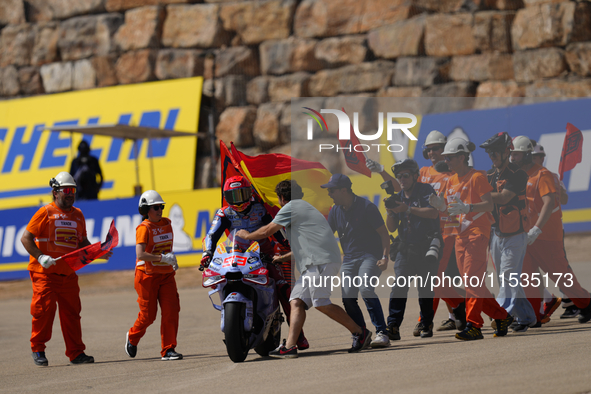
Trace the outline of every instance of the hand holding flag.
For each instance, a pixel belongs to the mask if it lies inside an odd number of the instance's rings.
[[[364,152],[355,150],[357,146],[361,146],[360,141],[355,133],[352,123],[350,126],[350,140],[339,140],[339,143],[342,149],[345,159],[346,165],[352,170],[371,178],[371,170],[367,164],[366,166],[366,161],[369,160]],[[345,112],[344,107],[341,111]]]

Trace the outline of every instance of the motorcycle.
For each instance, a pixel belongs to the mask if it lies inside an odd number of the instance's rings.
[[[213,289],[208,293],[214,308],[221,312],[221,330],[224,334],[226,347],[228,355],[233,362],[243,362],[246,358],[250,349],[254,349],[260,356],[268,356],[269,352],[279,346],[281,334],[281,325],[283,317],[280,311],[278,298],[275,292],[275,283],[261,259],[260,246],[256,241],[248,241],[235,236],[236,230],[233,230],[225,242],[218,246],[208,267],[204,270],[202,278],[202,287]],[[219,293],[220,305],[216,304],[212,298],[215,293]]]

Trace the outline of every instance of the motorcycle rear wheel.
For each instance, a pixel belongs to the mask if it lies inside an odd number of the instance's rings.
[[[244,361],[248,355],[249,347],[248,341],[249,335],[244,329],[244,321],[246,313],[244,303],[231,302],[224,305],[224,327],[225,341],[228,355],[232,361],[236,363]]]

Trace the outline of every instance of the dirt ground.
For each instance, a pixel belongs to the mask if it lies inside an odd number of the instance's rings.
[[[560,309],[548,324],[520,335],[513,332],[502,338],[494,338],[488,317],[484,317],[483,340],[468,343],[456,340],[452,331],[435,331],[432,338],[413,337],[412,331],[420,311],[416,296],[409,294],[404,321],[400,328],[402,339],[383,349],[367,349],[358,354],[349,354],[346,349],[351,345],[349,332],[316,310],[308,311],[304,329],[312,347],[293,360],[264,358],[251,351],[244,363],[234,364],[228,359],[220,326],[220,313],[212,307],[207,290],[200,286],[201,277],[197,267],[180,268],[176,275],[181,303],[181,315],[178,336],[178,350],[185,355],[182,361],[160,361],[160,318],[150,327],[138,347],[138,357],[130,359],[124,352],[125,335],[138,313],[137,296],[133,287],[133,271],[105,272],[80,276],[83,338],[88,352],[96,361],[92,365],[69,366],[57,317],[53,324],[53,339],[46,344],[50,367],[36,367],[32,361],[29,341],[31,326],[30,307],[31,289],[30,280],[0,282],[0,383],[0,393],[135,393],[194,392],[204,388],[221,392],[234,392],[259,394],[280,391],[284,393],[371,393],[393,392],[420,394],[469,392],[492,393],[521,391],[540,393],[591,393],[591,375],[589,367],[589,339],[591,323],[581,324],[575,319],[559,319]],[[588,255],[590,237],[568,237],[567,247],[573,268],[586,288],[591,288],[591,260]],[[433,321],[438,324],[449,317],[446,308],[440,307]],[[383,308],[387,311],[389,289],[385,287],[385,294],[380,296]],[[361,307],[368,327],[375,332],[365,308]],[[337,306],[343,304],[335,290],[332,299]],[[287,324],[282,329],[285,338]]]
[[[111,292],[124,290],[128,290],[133,287],[133,270],[127,271],[103,272],[88,274],[80,273],[79,282],[82,294],[89,294]],[[569,235],[565,239],[565,246],[569,261],[574,263],[591,261],[591,234],[587,233],[583,234]],[[31,285],[29,279],[23,280],[0,282],[0,300],[26,298],[30,298],[32,294]],[[181,268],[183,275],[176,275],[177,285],[179,289],[192,288],[201,284],[201,274],[196,267]]]
[[[81,275],[82,327],[86,351],[96,359],[93,365],[69,366],[58,318],[53,323],[53,337],[47,344],[48,368],[33,365],[29,341],[31,327],[29,281],[2,284],[22,297],[0,300],[0,393],[62,393],[159,394],[169,392],[196,392],[204,389],[219,392],[238,392],[242,394],[291,393],[338,393],[342,394],[377,393],[408,393],[417,394],[478,392],[482,393],[521,392],[542,394],[569,393],[591,393],[591,375],[589,367],[589,343],[591,323],[581,324],[575,319],[560,319],[558,310],[550,322],[541,328],[531,329],[524,334],[511,333],[501,338],[494,338],[488,317],[484,316],[483,340],[471,342],[457,341],[454,331],[435,331],[432,338],[413,337],[412,332],[420,312],[416,295],[408,299],[404,321],[400,328],[402,339],[383,349],[368,349],[356,354],[347,353],[351,343],[349,332],[316,310],[308,311],[304,328],[311,347],[291,361],[260,357],[252,350],[244,363],[233,364],[227,355],[220,326],[220,313],[212,307],[207,290],[195,282],[199,275],[196,268],[181,268],[177,273],[180,289],[181,313],[178,336],[178,349],[184,356],[183,361],[160,361],[160,318],[149,328],[139,344],[137,358],[129,359],[124,350],[126,333],[138,314],[137,295],[132,288],[132,271]],[[572,263],[574,271],[583,279],[591,278],[591,263]],[[446,308],[439,307],[434,322],[438,324],[449,317]],[[365,321],[374,333],[366,308],[362,306]],[[343,305],[335,291],[332,299],[335,304]],[[387,296],[381,297],[382,307],[387,310]],[[282,327],[283,338],[287,333],[287,324]]]

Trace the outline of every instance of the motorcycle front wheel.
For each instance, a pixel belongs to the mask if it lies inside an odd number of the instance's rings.
[[[278,325],[277,330],[274,335],[273,332],[269,332],[267,338],[262,343],[255,347],[256,353],[263,357],[267,357],[270,351],[275,350],[279,346],[281,338],[281,324],[282,318],[279,313],[274,322],[274,325]],[[272,326],[271,331],[275,330]]]
[[[246,314],[244,303],[231,302],[224,305],[224,327],[225,341],[228,355],[233,362],[242,362],[246,359],[249,349],[248,342],[249,334],[244,331],[244,321]]]

